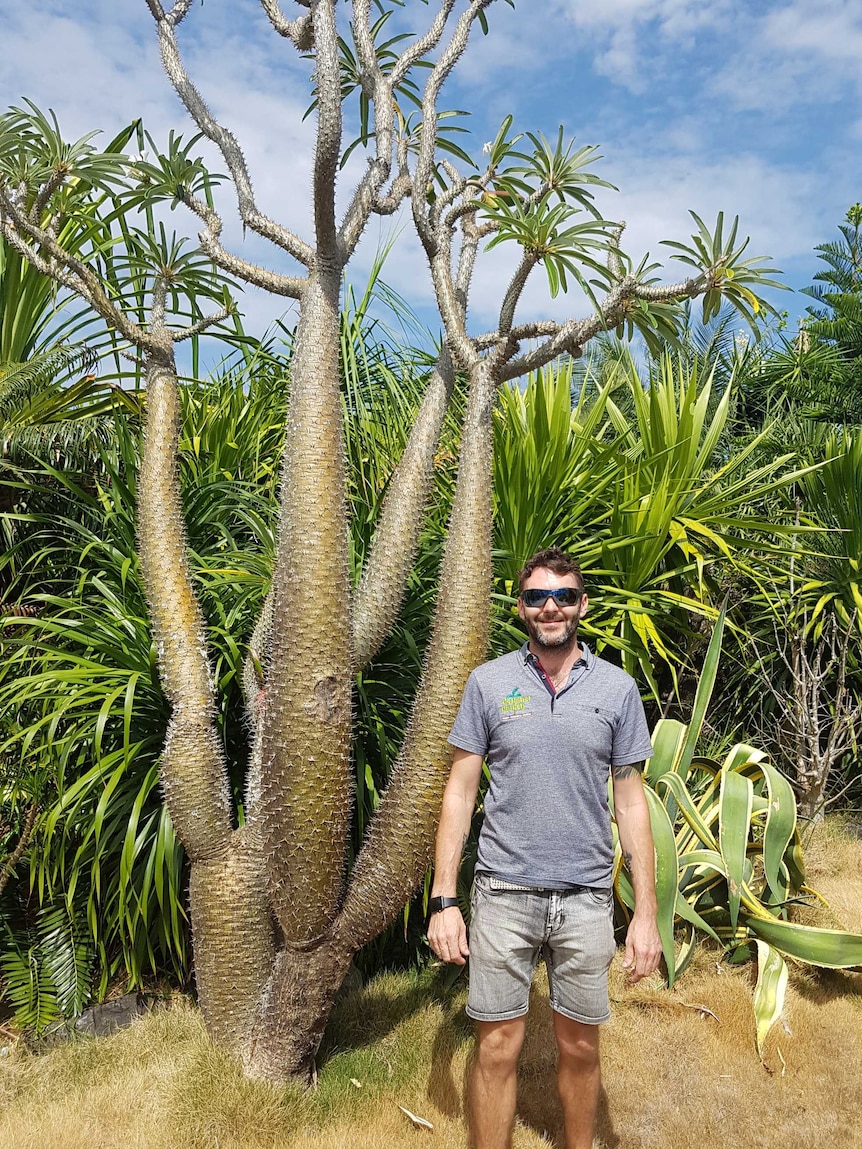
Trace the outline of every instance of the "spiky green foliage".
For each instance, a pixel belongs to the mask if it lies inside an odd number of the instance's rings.
[[[544,373],[521,391],[504,392],[498,417],[495,474],[497,545],[505,558],[507,583],[499,589],[509,593],[522,557],[553,541],[579,555],[588,576],[593,603],[582,629],[598,647],[620,650],[624,666],[660,694],[657,673],[662,667],[673,683],[687,656],[691,616],[715,616],[716,569],[738,566],[742,571],[771,555],[787,564],[790,544],[775,543],[776,532],[791,533],[793,514],[764,516],[762,510],[772,493],[788,489],[804,472],[789,453],[754,467],[751,463],[759,438],[728,453],[718,453],[734,396],[733,379],[716,395],[711,367],[703,375],[681,357],[663,356],[646,386],[629,353],[606,371],[604,386],[585,377],[576,407],[570,409],[570,369]]]

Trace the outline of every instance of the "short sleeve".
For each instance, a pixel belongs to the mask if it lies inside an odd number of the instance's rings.
[[[611,762],[615,766],[625,765],[641,761],[652,757],[653,753],[649,730],[643,705],[636,683],[632,681],[631,686],[622,702],[614,733]]]
[[[469,753],[478,753],[485,757],[489,746],[489,736],[484,704],[480,686],[473,671],[468,679],[458,714],[448,738],[450,744]]]

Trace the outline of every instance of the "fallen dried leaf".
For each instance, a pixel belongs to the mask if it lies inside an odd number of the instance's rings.
[[[425,1119],[414,1114],[404,1107],[399,1105],[398,1107],[410,1120],[416,1127],[433,1130],[433,1124]]]

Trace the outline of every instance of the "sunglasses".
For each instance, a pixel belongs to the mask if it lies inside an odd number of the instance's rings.
[[[550,597],[557,605],[568,607],[577,606],[580,601],[584,591],[579,588],[571,587],[563,587],[555,589],[526,589],[522,591],[520,597],[526,607],[534,608],[543,606]]]

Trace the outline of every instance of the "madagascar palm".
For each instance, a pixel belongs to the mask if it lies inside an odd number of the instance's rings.
[[[217,122],[186,69],[176,29],[192,12],[191,0],[149,1],[167,74],[200,131],[218,148],[235,186],[243,225],[292,259],[296,274],[275,273],[227,251],[204,166],[176,141],[152,164],[99,153],[85,142],[61,146],[54,128],[33,115],[14,111],[0,124],[0,225],[6,238],[38,266],[50,266],[135,347],[147,374],[147,432],[137,490],[142,570],[163,684],[173,710],[159,770],[172,821],[188,853],[197,986],[211,1035],[239,1052],[252,1072],[275,1078],[309,1077],[315,1051],[351,954],[395,918],[427,867],[449,761],[448,733],[467,675],[485,653],[491,569],[491,480],[493,407],[499,386],[567,354],[577,355],[599,331],[629,325],[653,340],[674,329],[680,300],[701,296],[710,315],[725,297],[750,317],[770,270],[745,256],[734,225],[708,231],[698,217],[692,243],[672,249],[686,267],[683,281],[657,284],[654,265],[633,262],[620,251],[621,226],[601,218],[594,204],[593,151],[533,136],[521,151],[508,118],[490,147],[484,171],[467,176],[442,157],[440,91],[493,0],[471,0],[459,17],[445,0],[421,37],[380,43],[370,0],[353,0],[349,30],[335,0],[314,0],[291,22],[271,0],[262,0],[266,16],[287,42],[314,57],[316,135],[312,174],[313,234],[308,241],[259,210],[245,158],[234,136]],[[260,666],[265,688],[249,695],[249,730],[253,732],[244,824],[239,827],[222,743],[206,626],[184,523],[177,472],[180,400],[174,346],[230,312],[208,260],[232,276],[298,302],[300,315],[293,343],[272,592],[253,636],[249,682]],[[400,461],[393,473],[358,586],[352,584],[344,444],[339,297],[343,273],[372,215],[392,213],[408,201],[429,266],[446,337]],[[352,701],[354,680],[391,633],[407,587],[435,474],[434,462],[459,369],[468,381],[457,476],[443,552],[433,628],[401,751],[347,884],[343,879],[353,792]],[[132,201],[183,203],[199,220],[201,252],[178,254],[155,234],[124,235],[125,283],[142,285],[128,311],[111,278],[69,257],[41,222],[40,203],[70,192],[72,174],[101,186],[121,184]],[[494,331],[467,331],[472,276],[482,236],[518,245],[520,263],[503,296]],[[559,324],[516,317],[528,277],[541,263],[552,292],[572,280],[585,286],[594,306],[589,316]],[[346,151],[342,102],[363,101],[374,130],[359,133],[370,159],[339,219],[334,184]],[[405,115],[409,78],[425,80],[418,117]],[[209,297],[215,310],[189,324],[180,312]],[[323,572],[329,608],[324,626],[318,621]],[[508,214],[494,207],[506,196],[517,210]],[[480,605],[464,619],[464,600]]]

